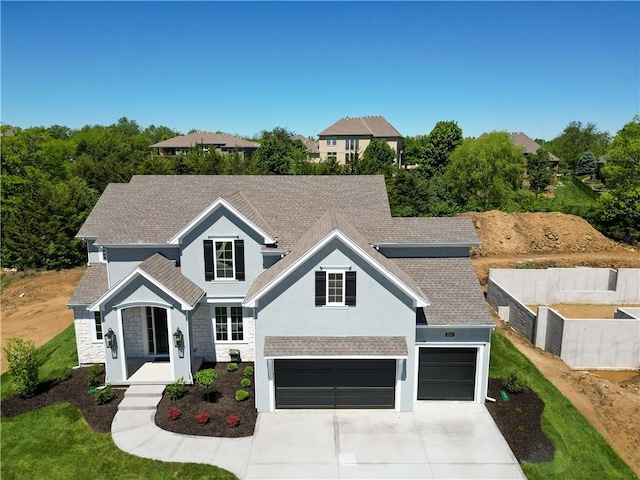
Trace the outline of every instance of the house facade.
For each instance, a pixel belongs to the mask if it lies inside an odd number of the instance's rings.
[[[109,184],[78,234],[87,243],[89,266],[68,304],[74,312],[79,363],[105,362],[107,382],[114,384],[167,383],[183,378],[190,384],[203,361],[230,362],[230,350],[238,350],[242,362],[255,362],[256,408],[260,411],[294,408],[384,408],[410,412],[416,402],[427,400],[459,400],[483,403],[486,394],[492,321],[469,259],[469,248],[479,243],[470,218],[391,218],[383,176],[134,176],[128,184]]]
[[[216,151],[220,153],[229,153],[235,151],[239,152],[244,156],[249,157],[260,147],[259,143],[250,141],[233,135],[222,133],[200,132],[193,132],[186,135],[177,136],[151,145],[150,148],[160,156],[184,154],[197,147],[202,148],[204,152],[209,152]]]
[[[387,143],[396,153],[396,162],[400,165],[403,142],[403,136],[382,116],[366,116],[364,117],[346,117],[339,120],[326,129],[319,133],[319,139],[318,143],[320,160],[334,159],[341,164],[345,164],[349,158],[357,152],[361,157],[371,140],[375,138]]]

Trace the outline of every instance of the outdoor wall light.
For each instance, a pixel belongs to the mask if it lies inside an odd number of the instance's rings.
[[[174,342],[174,346],[179,349],[182,348],[183,344],[183,335],[180,329],[178,327],[177,329],[173,335]]]
[[[107,348],[113,348],[115,343],[115,334],[111,328],[109,328],[107,333],[104,335],[105,341]]]

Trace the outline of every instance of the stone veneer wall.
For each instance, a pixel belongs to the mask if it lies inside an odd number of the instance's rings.
[[[92,342],[92,324],[94,321],[94,313],[89,311],[82,307],[74,307],[74,324],[79,364],[105,363],[105,357],[104,340]]]
[[[123,326],[125,341],[125,350],[127,358],[141,357],[145,356],[143,330],[143,307],[133,307],[131,308],[127,308],[122,311]]]

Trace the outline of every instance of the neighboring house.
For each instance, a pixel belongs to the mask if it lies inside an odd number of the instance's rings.
[[[469,247],[480,244],[470,218],[392,218],[383,176],[134,176],[128,184],[109,184],[77,235],[87,243],[90,265],[68,304],[74,311],[79,363],[105,362],[107,382],[114,384],[169,383],[183,377],[189,384],[203,361],[229,362],[231,349],[239,350],[242,361],[255,362],[255,407],[260,411],[290,408],[383,408],[410,411],[418,400],[463,400],[482,403],[486,397],[491,333],[494,326],[469,258]]]
[[[293,140],[299,140],[306,146],[309,153],[309,160],[317,163],[320,159],[320,153],[319,149],[318,142],[314,141],[309,138],[299,134],[293,135]]]
[[[513,143],[524,150],[525,159],[536,154],[537,152],[542,146],[533,140],[525,134],[521,132],[512,132],[508,134]],[[552,187],[556,184],[558,167],[560,160],[558,157],[549,152],[549,158],[553,172]]]
[[[194,132],[189,134],[174,137],[149,146],[153,149],[157,149],[158,155],[173,155],[185,153],[199,146],[206,152],[217,151],[220,153],[227,153],[235,151],[241,152],[243,156],[250,157],[260,145],[259,143],[247,140],[230,134],[203,132]]]
[[[358,152],[361,158],[365,150],[373,138],[386,142],[396,153],[396,162],[400,165],[403,142],[403,137],[383,116],[347,117],[339,120],[319,134],[319,140],[320,160],[326,160],[332,157],[341,164],[345,164],[347,160]]]

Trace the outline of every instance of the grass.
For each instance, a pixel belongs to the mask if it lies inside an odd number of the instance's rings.
[[[604,438],[556,388],[537,369],[526,357],[519,352],[500,332],[494,331],[492,338],[490,371],[489,376],[493,378],[504,378],[510,370],[515,369],[526,379],[526,383],[546,404],[542,417],[542,428],[554,444],[556,449],[553,461],[539,464],[524,463],[521,467],[529,480],[544,479],[631,479],[638,478],[633,471],[613,450]]]
[[[559,211],[563,207],[567,207],[581,209],[579,208],[586,209],[595,206],[597,202],[582,191],[570,181],[569,177],[562,178],[563,185],[556,187],[554,201]]]
[[[19,479],[45,479],[49,480],[75,478],[108,479],[226,479],[230,480],[236,478],[233,474],[213,466],[198,464],[168,463],[136,457],[119,450],[113,442],[109,434],[95,434],[86,424],[79,410],[68,404],[58,404],[10,419],[3,419],[0,423],[0,428],[2,451],[2,480]]]

